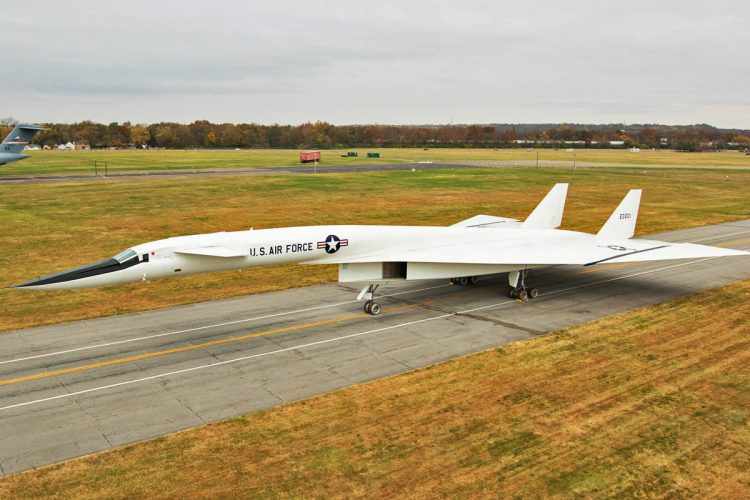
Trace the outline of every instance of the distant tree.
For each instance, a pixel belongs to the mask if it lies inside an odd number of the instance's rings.
[[[141,146],[149,143],[151,136],[148,128],[142,125],[135,125],[130,128],[130,143],[137,146]]]
[[[607,124],[600,125],[556,124],[401,126],[393,125],[357,125],[335,126],[326,122],[308,122],[295,126],[287,125],[233,124],[229,123],[217,124],[204,120],[199,120],[189,124],[169,123],[165,122],[146,125],[133,125],[129,122],[102,124],[86,121],[69,124],[45,124],[46,129],[36,136],[35,143],[49,145],[72,141],[89,144],[93,147],[126,146],[132,144],[176,148],[213,147],[233,147],[314,148],[384,146],[388,147],[469,146],[485,147],[501,145],[512,146],[516,139],[543,141],[548,145],[556,147],[561,141],[582,141],[590,145],[597,143],[603,148],[610,140],[624,140],[627,144],[660,147],[662,138],[667,138],[669,146],[687,150],[725,147],[728,142],[750,141],[750,130],[721,130],[704,124],[684,126]],[[0,126],[0,133],[9,129],[7,124]]]
[[[163,124],[156,127],[156,132],[154,138],[157,146],[168,148],[172,147],[176,147],[177,143],[177,135],[175,131],[170,124]]]

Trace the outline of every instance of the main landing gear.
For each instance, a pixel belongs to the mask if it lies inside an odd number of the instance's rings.
[[[476,285],[478,282],[478,278],[474,276],[470,277],[451,278],[450,283],[454,285],[463,286]]]
[[[372,284],[362,289],[356,300],[365,300],[363,308],[364,312],[371,315],[376,316],[382,313],[382,307],[375,299],[375,292],[380,285]]]
[[[529,299],[537,298],[540,294],[540,290],[536,288],[527,288],[526,283],[527,270],[526,269],[519,271],[513,271],[508,274],[508,281],[509,287],[508,297],[525,302]]]

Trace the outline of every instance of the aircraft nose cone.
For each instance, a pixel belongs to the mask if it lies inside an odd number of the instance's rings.
[[[62,272],[42,277],[13,286],[13,288],[33,288],[48,285],[60,284],[111,272],[117,271],[123,268],[123,265],[114,259],[108,259]]]

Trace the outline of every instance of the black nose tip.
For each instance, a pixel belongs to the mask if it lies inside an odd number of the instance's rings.
[[[32,287],[67,282],[120,270],[124,268],[123,264],[114,259],[107,259],[93,264],[54,274],[25,282],[13,287],[18,288]]]

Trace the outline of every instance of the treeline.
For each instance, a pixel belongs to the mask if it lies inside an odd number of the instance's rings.
[[[678,126],[654,125],[505,124],[489,125],[428,125],[408,126],[386,125],[334,125],[324,122],[306,123],[299,125],[276,125],[217,123],[198,121],[188,124],[166,122],[151,124],[112,123],[104,124],[85,121],[71,124],[43,124],[47,129],[37,135],[35,142],[40,145],[51,146],[73,142],[99,148],[153,147],[182,149],[189,148],[334,148],[357,147],[531,147],[611,147],[610,141],[619,141],[626,147],[658,148],[662,147],[695,151],[699,150],[750,147],[750,131],[721,129],[706,125]],[[0,126],[0,134],[7,134],[9,126]]]

